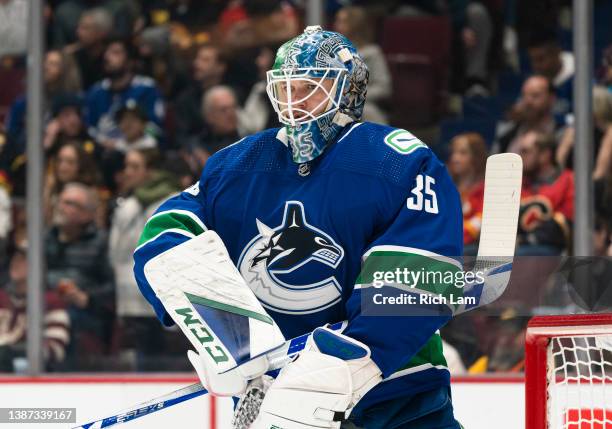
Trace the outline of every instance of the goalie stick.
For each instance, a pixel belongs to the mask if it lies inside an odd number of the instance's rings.
[[[200,396],[208,392],[199,382],[194,384],[184,387],[175,391],[135,406],[121,413],[75,427],[74,429],[92,429],[105,428],[130,421]],[[269,374],[279,370],[294,358],[296,354],[303,350],[310,333],[307,333],[287,341],[280,347],[267,353],[270,366]],[[343,330],[348,322],[344,321],[330,325],[330,328],[336,330]]]
[[[493,302],[505,291],[510,278],[516,238],[521,189],[522,163],[520,156],[508,153],[490,156],[487,160],[481,233],[477,259],[473,270],[485,272],[484,282],[470,284],[465,286],[464,295],[476,297],[476,305],[458,307],[454,314],[459,314]],[[136,419],[207,393],[199,382],[138,405],[124,412],[76,427],[75,429],[87,429],[104,428]],[[267,353],[271,371],[277,371],[293,359],[296,354],[304,348],[307,339],[310,334],[308,333],[285,342],[283,345]],[[345,322],[332,325],[333,329],[343,329]]]
[[[476,303],[469,306],[462,306],[453,313],[456,315],[493,302],[502,295],[509,283],[516,241],[522,181],[522,160],[519,155],[511,153],[488,156],[485,173],[485,184],[479,246],[476,260],[472,272],[484,272],[484,281],[465,285],[464,296],[471,296],[476,298]]]

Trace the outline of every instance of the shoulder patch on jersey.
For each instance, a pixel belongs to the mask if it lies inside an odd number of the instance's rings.
[[[385,136],[384,141],[387,145],[400,154],[407,155],[420,148],[426,148],[427,146],[420,140],[411,133],[402,129],[396,129]]]

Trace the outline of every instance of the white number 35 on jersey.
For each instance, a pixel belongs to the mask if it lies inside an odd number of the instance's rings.
[[[427,213],[438,214],[438,207],[436,194],[433,185],[435,185],[435,178],[421,174],[416,177],[416,186],[411,191],[412,196],[407,199],[407,209],[420,211],[424,208]]]

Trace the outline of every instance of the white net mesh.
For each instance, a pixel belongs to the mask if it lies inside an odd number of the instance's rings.
[[[566,336],[552,337],[548,347],[548,428],[555,429],[612,429],[612,334],[604,333],[595,335]]]

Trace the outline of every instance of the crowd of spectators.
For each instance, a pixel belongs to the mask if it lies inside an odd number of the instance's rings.
[[[47,304],[44,352],[48,370],[186,369],[185,342],[180,333],[162,328],[139,292],[132,274],[132,255],[144,223],[165,198],[193,184],[211,155],[246,135],[278,125],[277,117],[267,99],[265,73],[272,65],[279,45],[302,31],[307,1],[295,0],[49,0],[45,3],[44,114],[43,147],[45,158],[44,206]],[[572,91],[575,65],[564,17],[571,13],[569,1],[532,2],[525,0],[387,0],[375,2],[327,0],[324,26],[349,36],[371,70],[364,120],[408,128],[428,143],[447,165],[463,202],[465,255],[476,255],[482,211],[486,157],[495,152],[515,152],[524,159],[524,176],[517,254],[559,256],[571,254],[574,188],[572,165],[574,142]],[[27,251],[25,209],[26,126],[25,69],[27,0],[0,0],[0,286],[0,317],[16,321],[8,329],[0,328],[0,371],[19,370],[25,337],[23,318]],[[596,71],[593,92],[594,130],[593,176],[596,192],[596,254],[612,256],[612,57],[611,32],[596,21],[595,38]],[[521,370],[521,354],[515,352],[530,309],[508,304],[497,321],[499,335],[482,336],[487,317],[477,313],[445,328],[445,340],[456,349],[457,365],[473,372]],[[612,8],[595,1],[596,17]],[[423,23],[437,29],[430,36],[417,29]]]

